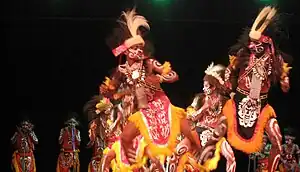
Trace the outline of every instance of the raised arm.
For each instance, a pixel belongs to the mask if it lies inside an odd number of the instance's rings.
[[[225,84],[224,84],[226,88],[230,90],[231,92],[235,92],[235,91],[237,84],[237,80],[238,76],[237,69],[236,64],[237,66],[237,61],[236,56],[233,56],[229,55],[229,62],[230,62],[225,71],[225,76],[224,78]]]
[[[15,132],[13,136],[11,138],[11,144],[15,144],[17,140],[18,134],[18,132]]]
[[[63,141],[64,129],[63,127],[60,131],[59,140],[58,138],[59,144],[61,144],[63,143]]]
[[[34,131],[31,131],[30,134],[30,136],[34,144],[38,144],[38,139]]]
[[[121,72],[120,72],[118,68],[117,68],[115,72],[109,77],[105,77],[105,81],[99,86],[100,95],[101,94],[106,97],[110,98],[114,97],[113,96],[117,91],[123,80],[123,76]]]
[[[97,125],[95,121],[96,121],[95,119],[91,121],[89,125],[89,132],[88,130],[89,134],[89,138],[90,140],[87,145],[87,148],[90,148],[95,144],[96,134],[95,135],[96,131],[95,130],[97,129]]]
[[[80,130],[76,129],[76,136],[75,134],[76,141],[76,145],[79,146],[80,146],[81,141]]]
[[[162,65],[161,63],[154,59],[148,59],[147,61],[147,65],[154,71],[158,73],[160,78],[161,78],[161,82],[172,83],[178,80],[179,78],[176,72],[171,69],[171,64],[168,62],[166,62]]]
[[[298,160],[298,164],[300,167],[300,150],[298,145],[296,144],[295,143],[295,148],[296,156]]]

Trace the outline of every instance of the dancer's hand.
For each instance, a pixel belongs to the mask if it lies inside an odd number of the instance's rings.
[[[158,159],[156,158],[150,158],[152,165],[151,166],[151,170],[150,171],[160,172],[164,172],[164,169],[162,165]]]
[[[114,130],[116,126],[116,122],[114,122],[109,128],[109,132],[115,131]]]
[[[126,155],[128,160],[131,165],[136,163],[136,151],[133,150],[133,149],[129,149],[126,151]]]

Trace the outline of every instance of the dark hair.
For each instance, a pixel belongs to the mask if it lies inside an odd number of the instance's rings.
[[[229,90],[223,85],[219,83],[219,80],[218,80],[214,77],[210,75],[205,75],[203,80],[206,81],[207,81],[211,84],[210,85],[214,86],[216,90],[222,97],[222,105],[226,104],[225,103],[229,98]]]
[[[283,15],[281,14],[276,14],[273,18],[269,25],[266,29],[263,34],[268,36],[268,37],[272,38],[275,50],[275,54],[272,58],[273,61],[272,64],[271,82],[275,83],[279,81],[282,73],[282,59],[292,62],[292,57],[283,52],[279,49],[279,45],[281,41],[288,38],[285,31],[279,26],[282,25],[282,19]],[[251,53],[249,48],[248,47],[249,42],[250,40],[249,36],[250,28],[248,27],[243,30],[243,32],[238,39],[237,43],[230,47],[229,52],[230,55],[232,55],[236,56],[237,60],[236,69],[242,68],[248,65],[249,59]]]

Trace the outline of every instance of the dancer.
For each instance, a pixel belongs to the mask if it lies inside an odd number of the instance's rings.
[[[279,167],[281,172],[300,172],[300,150],[298,145],[294,143],[295,137],[293,134],[293,130],[290,128],[285,128],[284,131],[285,144],[282,145],[282,149],[281,162],[280,167]]]
[[[165,82],[171,83],[178,80],[178,75],[173,71],[171,69],[170,63],[161,64],[156,60],[150,57],[144,52],[145,48],[145,42],[141,35],[142,33],[141,26],[149,30],[150,26],[144,17],[136,14],[134,9],[127,12],[123,12],[122,16],[125,19],[121,21],[121,29],[115,31],[115,35],[109,41],[115,56],[124,55],[126,56],[126,63],[118,66],[116,73],[112,77],[111,87],[107,87],[105,84],[101,85],[101,92],[104,94],[108,94],[112,95],[117,89],[121,83],[126,83],[131,94],[134,95],[134,102],[136,102],[136,112],[129,117],[128,122],[121,135],[121,143],[127,157],[130,157],[130,150],[133,150],[133,141],[135,137],[141,134],[144,138],[151,153],[151,161],[161,167],[156,157],[159,155],[171,155],[176,145],[176,138],[179,133],[183,132],[185,136],[189,137],[194,145],[196,144],[192,137],[188,123],[188,122],[185,118],[185,112],[183,109],[173,106],[168,98],[160,86],[160,83]],[[131,156],[129,162],[133,163],[134,156]]]
[[[270,153],[270,152],[272,145],[268,140],[268,137],[265,133],[263,136],[263,142],[261,151],[254,153],[253,153],[249,156],[256,161],[257,158],[258,162],[258,165],[256,171],[257,172],[267,172],[268,168],[268,160]]]
[[[235,94],[233,98],[227,102],[223,109],[224,113],[228,121],[228,127],[227,138],[230,144],[237,149],[249,154],[257,152],[261,149],[263,137],[263,133],[266,132],[272,144],[272,148],[270,152],[268,167],[268,172],[273,172],[277,168],[280,157],[282,137],[274,109],[268,103],[268,93],[272,84],[280,80],[281,87],[284,92],[289,91],[289,80],[288,73],[291,68],[283,59],[284,54],[280,52],[278,48],[275,48],[272,38],[263,34],[268,25],[273,23],[276,18],[276,9],[269,6],[264,8],[257,17],[250,31],[239,40],[238,44],[232,47],[232,54],[230,57],[230,64],[226,71],[225,78],[225,85],[232,90]]]
[[[11,142],[14,147],[15,150],[12,157],[12,170],[15,172],[36,172],[36,168],[35,159],[34,153],[35,145],[38,144],[38,139],[35,134],[33,130],[34,126],[27,117],[23,117],[23,119],[17,127],[17,131],[16,131],[11,139]]]
[[[175,157],[171,158],[169,166],[170,171],[176,167],[176,162],[179,161],[177,171],[182,171],[188,167],[193,169],[190,171],[196,170],[200,167],[208,171],[215,170],[217,167],[218,162],[220,158],[220,153],[227,159],[226,170],[228,172],[234,172],[236,167],[235,157],[232,149],[224,137],[227,130],[227,124],[226,117],[222,113],[223,106],[229,98],[229,96],[224,85],[224,75],[225,67],[221,65],[214,65],[213,63],[206,69],[204,78],[203,89],[204,93],[197,94],[194,99],[192,104],[187,108],[188,116],[193,122],[195,136],[202,148],[201,150],[196,150],[198,155],[194,156],[189,152],[195,151],[190,148],[190,142],[188,138],[185,138],[178,144]]]
[[[58,141],[61,147],[59,156],[58,157],[56,171],[59,172],[67,172],[72,171],[79,172],[80,170],[79,151],[79,147],[81,142],[80,131],[76,128],[79,124],[80,123],[76,120],[77,114],[74,112],[72,112],[68,114],[68,119],[65,123],[65,127],[61,129]]]
[[[103,116],[100,115],[101,111],[100,110],[96,108],[96,106],[101,100],[100,96],[96,96],[91,97],[93,98],[87,102],[84,106],[83,111],[88,117],[89,127],[89,136],[90,140],[88,144],[87,145],[88,148],[92,148],[93,150],[92,157],[90,162],[88,166],[88,172],[96,172],[100,171],[101,163],[101,159],[103,155],[103,151],[107,145],[105,141],[106,141],[106,135],[105,131],[107,131],[105,126],[103,126],[102,120]],[[107,109],[109,109],[109,105],[108,103]],[[110,112],[110,110],[109,110],[105,112]]]
[[[89,147],[94,146],[93,157],[89,165],[89,170],[92,171],[97,169],[104,172],[111,170],[114,172],[129,172],[137,169],[142,168],[145,163],[146,159],[143,157],[145,144],[142,144],[142,137],[135,138],[135,145],[136,155],[138,159],[134,166],[130,166],[127,159],[124,155],[124,151],[120,146],[120,141],[119,137],[121,133],[120,120],[118,116],[115,122],[111,120],[115,113],[122,112],[122,110],[119,103],[114,106],[109,99],[100,95],[99,96],[95,96],[89,101],[85,104],[84,109],[84,113],[88,115],[89,119],[89,124],[90,128],[89,132],[90,142],[88,145]],[[109,83],[108,77],[104,83]],[[120,114],[117,115],[120,116]]]

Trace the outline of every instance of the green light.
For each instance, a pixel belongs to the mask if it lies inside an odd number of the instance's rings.
[[[162,5],[166,5],[171,3],[171,0],[152,0],[154,3]]]
[[[258,3],[266,5],[274,5],[278,4],[278,0],[257,0],[258,2]]]

